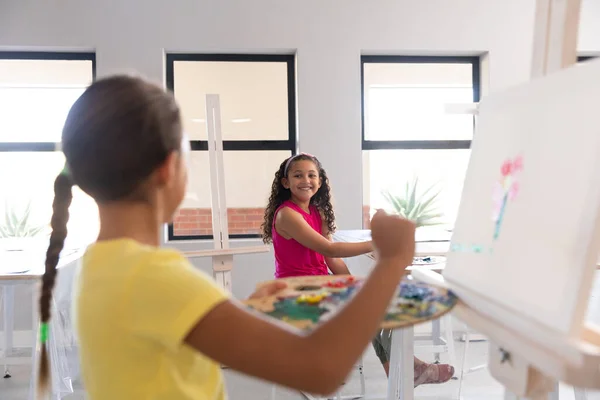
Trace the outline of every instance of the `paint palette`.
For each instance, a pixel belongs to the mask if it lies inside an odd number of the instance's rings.
[[[428,266],[442,264],[446,262],[446,256],[426,256],[424,257],[414,257],[413,260],[412,266]],[[376,257],[374,253],[368,253],[366,256],[373,260],[376,260]]]
[[[251,308],[301,329],[310,330],[331,317],[359,290],[365,278],[344,275],[332,275],[328,276],[309,276],[280,279],[289,285],[276,295],[257,299],[246,300],[244,303]],[[395,329],[411,326],[438,318],[448,312],[456,305],[457,299],[455,295],[445,289],[418,282],[407,276],[399,285],[397,292],[390,304],[381,325],[382,329]]]

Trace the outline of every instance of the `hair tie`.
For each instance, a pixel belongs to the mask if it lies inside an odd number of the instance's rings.
[[[46,343],[48,339],[48,332],[49,328],[48,327],[48,323],[41,323],[40,328],[40,340],[42,344]]]
[[[70,174],[69,168],[68,167],[68,163],[67,165],[66,161],[63,169],[60,174],[62,175],[69,176]]]

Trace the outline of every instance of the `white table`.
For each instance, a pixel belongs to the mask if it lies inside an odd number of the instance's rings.
[[[397,329],[392,331],[392,342],[390,358],[390,366],[387,391],[386,400],[414,400],[414,327],[409,327],[402,329]],[[415,256],[443,256],[448,252],[449,246],[450,232],[441,232],[437,236],[421,237],[417,234],[417,242],[415,252]],[[357,242],[371,240],[370,230],[342,230],[335,233],[333,239],[342,242]],[[433,269],[439,269],[439,266],[432,266]],[[412,267],[407,268],[410,271]]]
[[[415,256],[419,257],[426,256],[443,256],[447,254],[450,246],[450,232],[441,231],[439,234],[421,234],[417,233],[416,238]],[[346,242],[354,242],[367,241],[371,240],[371,235],[370,230],[340,230],[335,233],[333,237],[335,241]]]
[[[37,354],[39,349],[37,338],[39,327],[38,307],[39,301],[39,286],[44,270],[45,251],[12,251],[0,250],[0,285],[3,291],[3,306],[4,340],[2,347],[3,353],[0,359],[0,364],[4,364],[4,373],[6,378],[10,377],[10,365],[32,365],[32,375],[30,387],[34,388],[36,377]],[[52,389],[53,397],[60,399],[62,393],[72,393],[71,379],[73,375],[69,371],[68,364],[58,344],[66,342],[65,333],[60,322],[60,310],[57,306],[63,296],[70,296],[70,290],[66,294],[60,289],[66,286],[70,289],[77,263],[82,254],[82,250],[78,249],[70,250],[64,249],[58,266],[59,270],[53,296],[52,317],[49,333],[49,348],[51,360],[52,380]],[[19,357],[11,356],[13,345],[15,302],[15,288],[18,284],[32,286],[32,355],[27,357]],[[30,389],[31,399],[34,391]]]

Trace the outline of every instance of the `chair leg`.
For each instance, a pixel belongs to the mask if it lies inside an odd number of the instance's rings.
[[[460,399],[461,398],[462,386],[464,378],[465,372],[465,368],[468,351],[470,340],[470,333],[467,331],[465,334],[465,343],[463,351],[463,355],[461,365],[460,379],[458,389],[458,399]]]
[[[39,361],[38,357],[39,353],[39,321],[36,317],[36,322],[33,327],[33,338],[31,360],[32,372],[31,372],[29,389],[28,400],[35,400],[37,396],[37,385],[38,371]]]
[[[4,367],[4,378],[10,378],[11,376],[8,359],[13,349],[14,311],[14,307],[15,285],[6,285],[3,287],[4,301],[3,305],[4,307],[4,343],[3,350],[6,361]]]
[[[587,394],[585,389],[575,388],[574,389],[574,396],[575,400],[587,400]]]
[[[274,383],[272,386],[271,395],[271,400],[275,400],[276,398],[276,393],[277,387]]]
[[[363,365],[362,355],[358,362],[357,367],[359,373],[360,385],[360,395],[352,398],[365,398],[366,394],[366,386]],[[344,398],[342,394],[342,388],[339,388],[332,399],[341,400]],[[276,393],[277,387],[274,383],[272,386],[270,400],[276,400]],[[310,396],[306,394],[303,396],[316,400],[321,400],[323,399]],[[330,399],[330,397],[327,398]]]
[[[456,361],[456,357],[454,343],[453,329],[451,315],[449,314],[443,317],[441,322],[443,325],[445,339],[448,353],[449,361],[450,365],[455,365]]]
[[[441,334],[441,322],[439,317],[438,319],[434,319],[432,322],[432,341],[434,346],[442,345]],[[440,354],[441,353],[438,352],[434,353],[434,357],[435,363],[439,363],[440,361]]]

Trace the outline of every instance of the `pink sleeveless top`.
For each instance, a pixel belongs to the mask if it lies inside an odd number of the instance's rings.
[[[325,261],[324,256],[304,246],[293,239],[285,239],[276,232],[275,225],[277,214],[283,207],[288,207],[302,215],[306,222],[318,233],[322,235],[322,223],[321,216],[316,206],[310,205],[310,214],[306,212],[293,202],[288,200],[278,207],[274,215],[272,231],[272,237],[275,256],[275,278],[312,275],[327,275],[329,272]]]

